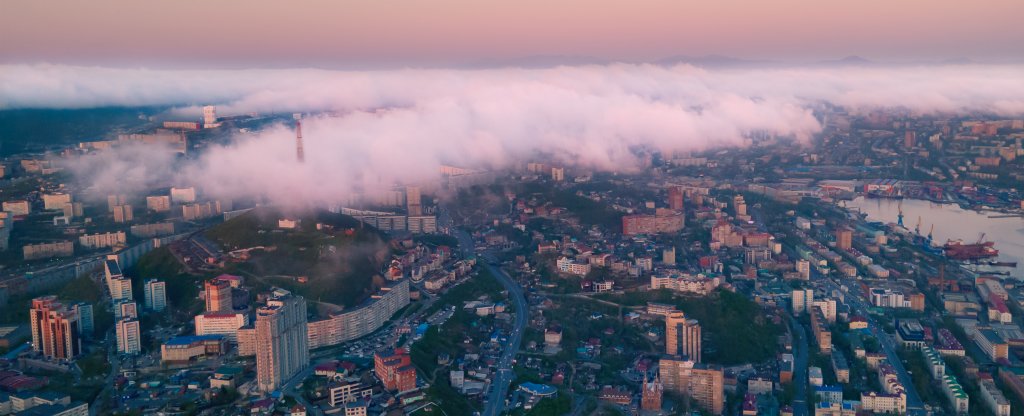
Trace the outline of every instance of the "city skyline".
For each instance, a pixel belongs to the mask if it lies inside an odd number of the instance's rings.
[[[1024,406],[1024,29],[1022,0],[835,0],[566,0],[557,2],[185,0],[172,2],[8,0],[0,10],[0,182],[0,414],[68,416],[138,414],[594,416],[691,414],[809,416],[1019,414]]]

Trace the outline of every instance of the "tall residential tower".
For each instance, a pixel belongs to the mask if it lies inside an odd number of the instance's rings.
[[[309,357],[307,333],[306,304],[305,299],[282,289],[275,289],[268,300],[266,305],[257,309],[255,326],[256,340],[257,384],[260,391],[269,392],[277,389],[302,370],[309,365]]]

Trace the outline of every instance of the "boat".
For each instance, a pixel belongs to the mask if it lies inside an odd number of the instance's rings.
[[[985,261],[987,262],[983,262],[980,264],[985,264],[989,266],[996,267],[1008,267],[1013,268],[1017,267],[1017,262],[992,261]]]
[[[947,243],[943,246],[946,256],[951,259],[958,260],[975,260],[987,258],[998,257],[999,251],[993,247],[995,242],[984,242],[980,241],[976,243],[965,243],[961,240],[947,240]]]
[[[866,198],[877,199],[892,199],[901,200],[905,197],[901,194],[897,193],[891,193],[880,191],[869,191],[864,194]]]

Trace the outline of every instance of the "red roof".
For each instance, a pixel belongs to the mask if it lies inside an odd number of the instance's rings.
[[[240,276],[225,274],[221,274],[223,275],[220,275],[215,278],[216,280],[233,281],[239,281],[243,278]]]
[[[1001,313],[1009,313],[1008,308],[1002,298],[993,293],[989,293],[989,302],[992,306],[996,310]]]

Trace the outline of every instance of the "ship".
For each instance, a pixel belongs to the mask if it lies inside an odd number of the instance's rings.
[[[998,256],[999,252],[994,246],[994,242],[983,242],[980,240],[976,243],[965,243],[961,240],[948,240],[943,248],[947,257],[954,260],[975,260],[994,257]]]
[[[874,191],[869,191],[864,194],[865,198],[878,199],[892,199],[901,200],[905,198],[901,193],[895,192],[887,192],[883,191],[873,190]]]

